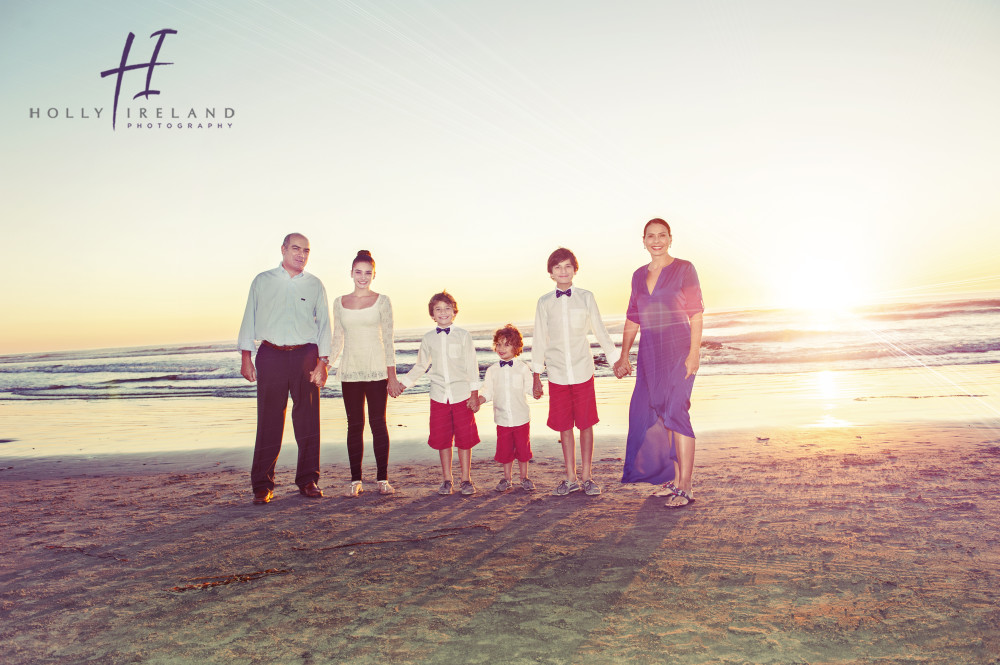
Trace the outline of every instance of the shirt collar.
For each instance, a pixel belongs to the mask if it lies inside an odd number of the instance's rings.
[[[280,262],[276,270],[286,279],[295,279],[303,277],[306,273],[305,269],[297,275],[293,277],[288,272],[284,267],[282,262]]]

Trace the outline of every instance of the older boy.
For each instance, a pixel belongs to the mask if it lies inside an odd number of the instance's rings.
[[[588,495],[599,495],[602,489],[592,479],[593,443],[593,427],[598,421],[594,383],[595,367],[587,332],[593,332],[610,363],[618,358],[618,352],[602,320],[593,293],[572,285],[579,265],[574,253],[565,248],[558,248],[548,258],[547,267],[551,278],[556,284],[556,289],[540,297],[536,309],[532,348],[533,392],[536,399],[543,394],[540,373],[547,369],[550,391],[548,426],[559,433],[564,456],[566,477],[552,493],[562,497],[582,488],[577,478],[575,450],[574,425],[580,432],[583,490]]]

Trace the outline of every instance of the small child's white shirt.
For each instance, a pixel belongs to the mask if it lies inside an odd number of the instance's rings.
[[[531,394],[533,389],[533,376],[530,368],[522,361],[515,358],[512,366],[501,367],[499,361],[487,368],[483,382],[481,396],[493,403],[495,423],[500,426],[509,427],[520,426],[530,421],[530,413],[526,395]]]

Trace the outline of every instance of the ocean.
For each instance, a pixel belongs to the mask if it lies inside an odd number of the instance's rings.
[[[923,367],[1000,363],[1000,296],[894,303],[862,307],[838,314],[784,309],[736,310],[706,313],[700,375],[792,374],[817,371]],[[117,348],[0,356],[0,400],[100,400],[192,397],[253,398],[256,387],[239,376],[240,358],[233,341],[209,343]],[[412,367],[424,329],[396,331],[397,370],[403,374]],[[497,359],[489,346],[495,326],[471,327],[482,372]],[[614,375],[596,342],[593,346],[599,378]],[[623,320],[607,319],[614,341],[620,346]],[[531,324],[517,326],[525,336],[524,358],[531,357]],[[324,396],[340,396],[339,383],[331,380],[323,390]],[[420,381],[410,392],[427,392],[427,381]]]

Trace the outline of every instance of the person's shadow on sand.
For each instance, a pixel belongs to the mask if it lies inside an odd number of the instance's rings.
[[[389,511],[340,531],[323,544],[316,542],[302,554],[314,564],[345,553],[345,544],[351,544],[351,564],[329,568],[330,578],[354,595],[359,611],[348,623],[338,626],[342,634],[409,635],[406,651],[424,663],[461,663],[472,653],[514,659],[557,658],[566,663],[603,625],[607,617],[618,614],[620,601],[631,586],[661,583],[655,576],[645,578],[647,568],[671,532],[675,518],[662,507],[662,500],[618,492],[598,498],[502,495],[491,494],[474,499],[429,497],[402,504],[391,500]],[[342,656],[370,654],[375,645],[358,638],[345,643]],[[392,598],[392,612],[383,606],[367,607],[366,597]],[[305,573],[310,564],[296,556],[295,570]],[[357,507],[337,505],[337,511],[357,511]]]

